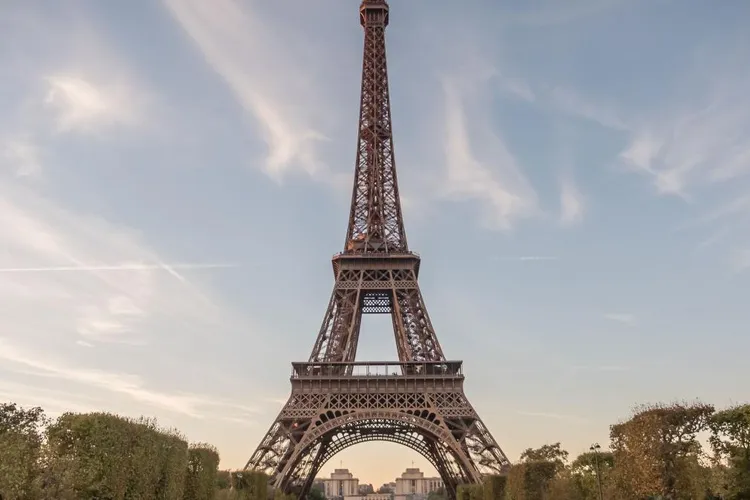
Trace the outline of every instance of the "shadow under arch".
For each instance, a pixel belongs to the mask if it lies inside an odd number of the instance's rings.
[[[412,449],[427,459],[439,473],[451,497],[455,497],[457,487],[460,483],[477,481],[478,472],[462,459],[458,443],[447,428],[441,425],[432,413],[382,409],[344,412],[338,415],[322,415],[301,439],[299,450],[290,460],[277,484],[287,491],[295,484],[301,486],[302,495],[307,493],[320,470],[333,456],[347,448],[364,442],[381,441],[397,443]]]

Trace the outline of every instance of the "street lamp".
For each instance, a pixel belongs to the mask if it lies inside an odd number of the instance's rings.
[[[599,457],[599,451],[601,447],[597,442],[590,447],[590,451],[594,453],[595,458],[596,474],[599,496],[599,500],[603,500],[603,496],[601,479],[601,475]]]

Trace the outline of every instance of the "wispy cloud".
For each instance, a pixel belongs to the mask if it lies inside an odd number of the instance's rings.
[[[17,347],[0,336],[0,359],[5,360],[4,367],[12,369],[14,365],[33,370],[38,376],[54,378],[103,390],[107,392],[126,395],[136,401],[177,413],[197,418],[222,415],[228,417],[234,411],[236,419],[241,416],[249,417],[256,411],[252,408],[195,394],[173,394],[148,388],[142,379],[135,375],[74,367],[42,357],[37,353],[32,354]]]
[[[38,148],[29,138],[25,137],[8,138],[0,144],[0,165],[4,166],[14,175],[20,177],[36,177],[40,175],[41,171],[41,165]]]
[[[141,343],[147,341],[149,333],[145,325],[150,318],[164,314],[178,314],[183,320],[198,319],[199,323],[223,321],[220,309],[205,298],[205,293],[165,272],[162,260],[158,254],[141,243],[136,235],[127,230],[114,227],[102,219],[82,216],[63,209],[18,184],[12,185],[0,183],[0,244],[7,252],[0,255],[0,300],[9,307],[4,319],[4,331],[11,331],[20,338],[40,339],[53,334],[55,339],[71,336],[89,342],[116,342]],[[45,310],[45,315],[31,314],[31,310]],[[215,264],[204,267],[223,267]],[[110,264],[118,261],[126,264]]]
[[[710,225],[714,223],[724,221],[729,218],[740,217],[744,217],[750,219],[750,194],[745,194],[729,200],[710,211],[693,222],[695,224],[702,225]]]
[[[73,138],[119,140],[124,132],[147,135],[158,127],[158,107],[149,88],[117,50],[113,50],[111,41],[92,21],[87,9],[57,9],[53,5],[46,8],[28,2],[12,4],[1,15],[7,28],[4,33],[9,49],[0,53],[3,60],[0,76],[3,96],[12,96],[4,104],[4,114],[0,130],[0,171],[7,169],[18,177],[47,178],[45,168],[64,157],[53,151],[57,139],[69,140]]]
[[[745,90],[750,83],[750,72],[738,62],[746,59],[746,51],[740,51],[715,62],[706,63],[716,75],[708,91],[702,90],[702,75],[686,74],[679,82],[684,88],[693,90],[678,93],[661,107],[638,110],[626,107],[625,103],[615,101],[603,102],[567,87],[557,86],[543,95],[543,100],[562,112],[590,120],[605,127],[622,132],[629,139],[626,147],[621,150],[619,158],[623,165],[652,177],[654,185],[660,194],[677,195],[687,199],[695,188],[705,188],[750,174],[750,140],[747,132],[750,128],[750,107],[744,98]],[[702,64],[701,71],[708,71]]]
[[[332,159],[323,153],[325,143],[334,138],[332,124],[341,103],[335,80],[320,74],[319,66],[328,60],[318,55],[315,40],[298,41],[288,29],[282,40],[272,26],[282,21],[273,17],[270,10],[223,0],[208,5],[198,0],[163,0],[170,13],[257,124],[267,148],[262,170],[277,182],[298,169],[345,193],[350,190],[351,175],[348,170],[343,176],[328,166]],[[444,79],[437,98],[444,110],[445,175],[437,182],[442,199],[475,201],[480,205],[484,224],[495,229],[510,229],[518,220],[538,214],[538,200],[534,189],[498,131],[492,126],[486,103],[501,94],[532,103],[536,98],[534,91],[523,79],[505,74],[480,62],[483,67],[477,79],[469,72],[454,70]],[[423,206],[422,194],[404,193],[406,204]],[[346,74],[351,88],[357,88],[358,70]],[[433,82],[423,79],[424,87],[432,89]],[[404,152],[408,147],[400,142],[396,150]],[[347,121],[346,131],[356,123]],[[326,54],[336,49],[325,46]],[[284,17],[285,25],[293,21]],[[487,95],[477,98],[479,91]]]
[[[505,22],[524,24],[535,26],[548,26],[564,24],[587,19],[599,14],[611,12],[617,7],[627,3],[626,0],[574,0],[566,2],[559,2],[547,0],[527,5],[523,5],[514,12],[509,11],[498,17]]]
[[[642,132],[639,136],[634,137],[627,149],[623,150],[620,154],[620,158],[632,166],[649,173],[656,174],[652,166],[653,161],[658,155],[663,145],[662,140],[655,137],[648,132]]]
[[[293,32],[285,31],[283,35],[261,16],[252,3],[239,3],[228,0],[216,0],[209,3],[199,0],[163,0],[171,14],[203,54],[210,65],[226,82],[240,103],[259,125],[268,148],[263,170],[273,178],[279,180],[290,171],[301,169],[312,176],[326,169],[316,153],[316,143],[328,140],[320,127],[324,120],[323,108],[316,105],[322,98],[315,92],[314,77],[310,61],[306,60],[302,53],[294,50]]]
[[[466,103],[477,91],[476,82],[467,82],[451,78],[444,80],[445,111],[444,124],[444,141],[446,164],[446,175],[443,190],[445,196],[459,200],[472,200],[480,203],[485,221],[491,227],[502,229],[511,229],[517,220],[538,214],[538,202],[536,193],[499,133],[489,126],[486,115],[475,106]]]
[[[631,326],[635,325],[636,321],[635,315],[628,313],[606,313],[602,316],[606,319],[617,322],[627,325]]]
[[[529,102],[534,102],[537,98],[535,93],[526,81],[516,77],[506,77],[502,75],[498,75],[500,83],[500,87],[501,91],[520,99]]]
[[[563,178],[560,184],[560,220],[563,225],[570,225],[578,223],[583,219],[585,209],[583,197],[572,179],[568,178]]]
[[[560,86],[556,86],[549,91],[545,96],[545,101],[550,103],[554,107],[563,112],[581,118],[592,121],[608,128],[625,131],[630,130],[620,112],[615,105],[607,103],[601,103],[592,98],[582,96],[576,91],[572,89]]]
[[[702,238],[696,246],[695,251],[703,251],[709,248],[714,247],[721,243],[725,243],[729,248],[729,266],[733,271],[738,272],[745,270],[745,256],[750,250],[750,245],[745,236],[750,228],[750,194],[738,194],[698,217],[690,220],[678,226],[677,230],[707,231],[708,235]]]
[[[7,377],[0,380],[0,400],[12,401],[22,406],[30,407],[41,406],[48,417],[55,417],[66,412],[87,412],[101,410],[103,401],[80,392],[71,392],[54,388],[49,388],[9,381]]]
[[[709,92],[691,93],[689,101],[673,103],[674,112],[666,114],[661,109],[659,114],[641,121],[634,129],[631,144],[621,153],[621,158],[629,165],[650,174],[659,193],[688,197],[693,189],[730,181],[750,173],[750,107],[745,98],[746,90],[750,84],[750,74],[744,65],[737,65],[738,60],[725,63],[725,67],[712,69],[719,71]],[[689,78],[681,84],[691,85]]]
[[[133,91],[127,84],[117,83],[106,85],[97,85],[81,76],[70,74],[56,74],[45,78],[48,88],[44,101],[45,106],[54,114],[55,125],[58,132],[99,133],[102,129],[112,125],[132,125],[138,122],[138,110],[135,96],[131,95]]]
[[[744,236],[750,228],[750,198],[747,194],[750,180],[750,107],[746,98],[746,90],[750,85],[750,72],[737,60],[730,58],[713,67],[717,75],[706,93],[693,95],[691,101],[678,103],[676,112],[647,121],[636,131],[632,143],[621,155],[627,164],[650,175],[659,194],[676,195],[701,207],[708,206],[707,200],[720,200],[715,208],[705,210],[705,215],[694,220],[694,226],[709,230],[711,234],[699,236],[701,249],[722,243],[718,250],[724,252],[730,268],[738,272],[746,269],[745,256],[748,245]]]
[[[750,229],[750,206],[747,201],[747,187],[750,180],[750,108],[745,97],[746,90],[750,85],[750,72],[743,63],[747,58],[746,44],[738,43],[739,49],[726,50],[711,46],[702,48],[695,57],[694,68],[686,68],[678,81],[681,89],[673,92],[663,88],[667,96],[660,105],[643,108],[615,100],[603,101],[570,88],[556,87],[549,93],[538,92],[540,102],[549,103],[563,113],[584,118],[621,134],[626,143],[614,160],[627,171],[643,174],[653,184],[656,194],[677,197],[707,214],[679,227],[684,230],[688,226],[709,228],[710,234],[699,235],[697,246],[702,249],[722,243],[722,249],[729,257],[731,267],[737,269],[746,244],[739,236]],[[707,209],[714,200],[719,200],[717,208]],[[712,74],[710,81],[705,78],[706,74]]]
[[[494,260],[507,261],[537,262],[542,261],[556,261],[560,258],[556,256],[532,255],[527,255],[525,256],[505,256],[495,257]]]
[[[99,265],[93,266],[89,265],[71,266],[26,267],[14,268],[0,268],[0,273],[20,273],[57,272],[76,271],[81,272],[104,271],[131,271],[154,270],[164,270],[172,274],[175,269],[216,269],[237,267],[232,264],[188,264],[130,264],[108,265]]]

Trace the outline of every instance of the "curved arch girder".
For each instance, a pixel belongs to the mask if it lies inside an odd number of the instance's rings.
[[[305,433],[283,470],[277,477],[275,483],[284,490],[288,490],[292,485],[302,483],[304,492],[309,488],[315,475],[326,461],[341,450],[360,442],[375,440],[399,442],[426,456],[439,472],[447,488],[453,489],[462,482],[476,482],[479,478],[479,473],[473,466],[467,454],[446,427],[437,422],[398,410],[378,410],[376,411],[356,411],[322,422],[318,422]]]
[[[308,477],[313,478],[317,476],[321,469],[333,456],[347,448],[364,442],[377,441],[393,442],[407,447],[419,453],[437,470],[446,488],[454,496],[457,483],[455,478],[463,476],[460,470],[449,456],[444,446],[440,446],[434,441],[427,441],[417,429],[413,428],[403,435],[391,435],[383,432],[354,435],[340,432],[336,434],[315,466],[310,472]],[[302,472],[303,468],[299,466],[298,471]],[[334,439],[339,435],[341,439]]]
[[[404,434],[398,434],[390,435],[383,432],[378,433],[358,434],[339,433],[334,436],[326,450],[320,461],[320,467],[313,471],[315,475],[331,459],[340,452],[352,446],[367,442],[377,441],[390,442],[402,445],[411,449],[417,452],[427,460],[437,469],[438,467],[436,460],[431,454],[427,443],[423,440],[422,435],[415,432],[411,432]]]

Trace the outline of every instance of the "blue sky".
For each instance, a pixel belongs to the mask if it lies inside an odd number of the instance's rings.
[[[329,257],[343,247],[354,161],[362,40],[356,0],[276,1],[184,0],[109,2],[82,0],[74,3],[4,2],[0,14],[4,40],[0,52],[0,399],[40,405],[52,413],[98,409],[157,417],[164,426],[177,426],[192,440],[217,444],[225,467],[242,467],[289,394],[290,361],[308,358],[333,285]],[[746,25],[749,3],[653,0],[497,1],[392,0],[388,44],[396,154],[410,246],[424,257],[420,284],[446,356],[465,360],[466,392],[512,461],[527,447],[560,440],[574,455],[608,438],[608,427],[640,402],[700,398],[722,406],[747,398],[750,311],[745,308],[750,282],[750,54]],[[364,481],[382,485],[412,463],[429,470],[422,458],[396,445],[374,443],[347,449],[322,470],[345,465]],[[387,317],[365,317],[358,359],[396,359]]]

